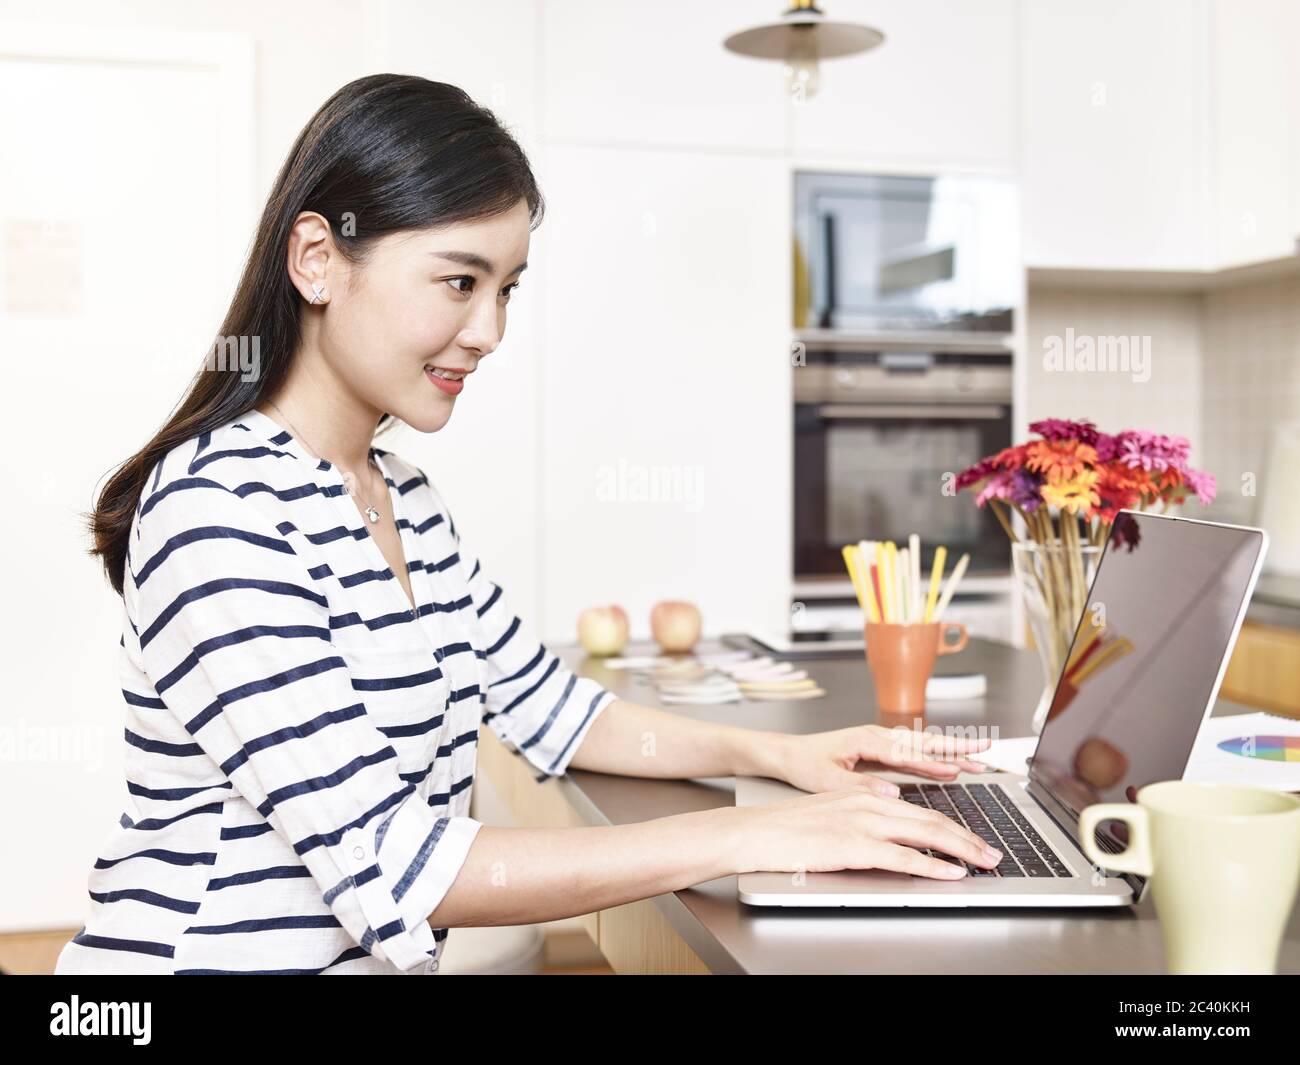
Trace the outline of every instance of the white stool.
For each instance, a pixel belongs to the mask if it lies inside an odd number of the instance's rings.
[[[534,975],[542,973],[545,941],[540,927],[536,925],[520,925],[477,928],[452,928],[442,949],[439,975]]]

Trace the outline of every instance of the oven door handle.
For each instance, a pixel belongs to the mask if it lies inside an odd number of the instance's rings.
[[[986,405],[968,404],[959,405],[889,404],[823,404],[818,407],[818,415],[825,419],[880,420],[896,420],[904,418],[920,418],[938,420],[998,420],[1006,417],[1006,408],[991,404]]]

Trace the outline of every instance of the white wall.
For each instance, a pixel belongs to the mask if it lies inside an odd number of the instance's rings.
[[[548,220],[533,234],[523,281],[511,300],[506,335],[469,383],[446,428],[429,436],[405,429],[394,432],[385,444],[420,465],[438,486],[454,516],[460,533],[480,556],[485,571],[502,586],[516,612],[531,623],[541,619],[543,578],[541,545],[542,417],[539,388],[544,369],[543,308],[549,277],[544,248],[545,234],[555,226]],[[394,0],[367,5],[373,47],[372,70],[391,70],[455,84],[493,111],[520,143],[538,173],[542,108],[538,5],[530,0],[481,0],[471,5]],[[550,191],[539,175],[544,198]]]
[[[199,369],[255,214],[251,41],[234,34],[53,30],[32,23],[0,32],[0,276],[0,349],[5,355],[7,396],[0,478],[15,489],[13,517],[4,528],[7,609],[0,624],[5,681],[0,723],[0,824],[12,858],[7,869],[39,869],[41,875],[0,877],[0,929],[70,923],[85,909],[85,873],[125,796],[117,651],[122,623],[121,603],[88,553],[80,513],[89,510],[96,485],[115,462],[138,448]]]

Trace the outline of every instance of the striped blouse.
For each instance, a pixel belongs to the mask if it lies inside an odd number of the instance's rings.
[[[253,409],[170,450],[153,470],[132,526],[124,584],[120,676],[125,705],[127,804],[89,875],[89,918],[59,955],[57,973],[434,973],[448,932],[426,921],[454,881],[481,824],[468,815],[481,722],[529,764],[538,780],[563,773],[593,721],[616,697],[590,678],[579,678],[530,633],[460,539],[444,501],[422,471],[381,448],[370,449],[387,481],[416,604],[414,609],[331,462],[316,459],[273,420]]]

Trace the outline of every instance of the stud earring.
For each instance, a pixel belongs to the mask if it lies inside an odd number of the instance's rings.
[[[317,281],[312,283],[312,289],[313,295],[309,303],[314,304],[324,302],[323,286],[321,282]]]

